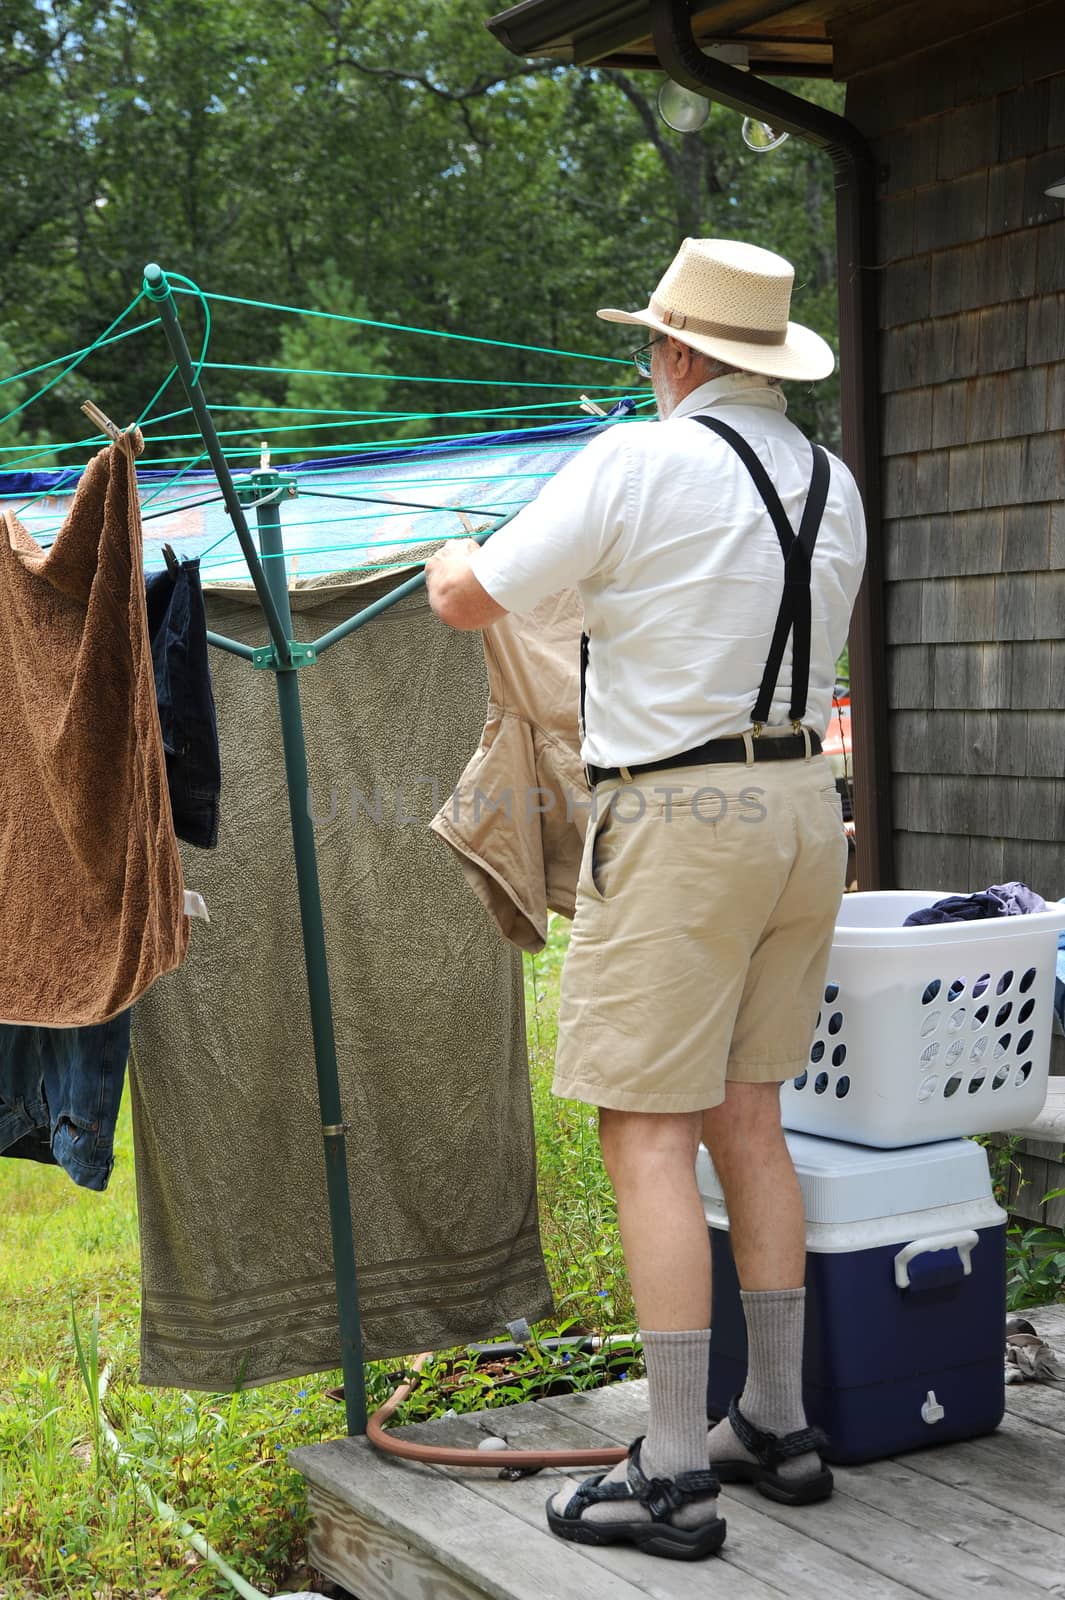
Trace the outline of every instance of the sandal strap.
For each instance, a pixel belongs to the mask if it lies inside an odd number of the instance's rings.
[[[736,1439],[746,1451],[757,1459],[760,1465],[771,1470],[783,1462],[810,1453],[821,1454],[827,1443],[826,1435],[818,1428],[810,1426],[784,1435],[778,1435],[758,1428],[742,1415],[737,1399],[733,1398],[729,1405],[728,1420]]]
[[[607,1473],[603,1472],[584,1479],[578,1484],[563,1513],[566,1518],[578,1520],[589,1506],[607,1501],[632,1498],[631,1490],[626,1482],[604,1482]]]
[[[653,1521],[665,1521],[678,1509],[696,1500],[717,1496],[721,1487],[716,1473],[709,1469],[690,1470],[671,1477],[647,1478],[639,1463],[639,1451],[644,1439],[642,1435],[629,1446],[628,1481],[632,1494],[648,1511]]]

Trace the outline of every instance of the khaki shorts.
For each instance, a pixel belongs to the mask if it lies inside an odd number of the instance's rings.
[[[781,1082],[806,1068],[845,878],[847,843],[831,766],[823,756],[805,760],[650,771],[631,784],[604,782],[596,790],[596,813],[589,821],[577,892],[576,911],[563,976],[553,1093],[602,1107],[650,1112],[685,1112],[712,1108],[724,1099],[726,1080]]]

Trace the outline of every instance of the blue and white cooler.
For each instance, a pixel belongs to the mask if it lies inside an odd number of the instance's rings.
[[[993,1431],[1004,1412],[1005,1214],[993,1198],[986,1153],[966,1137],[888,1151],[791,1132],[787,1136],[801,1186],[807,1222],[807,1294],[803,1395],[808,1419],[827,1433],[829,1462],[856,1463]],[[745,1328],[723,1194],[708,1153],[701,1149],[697,1173],[712,1243],[714,1282],[708,1413],[719,1418],[743,1388],[747,1361]]]

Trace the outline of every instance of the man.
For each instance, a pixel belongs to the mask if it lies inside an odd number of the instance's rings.
[[[582,753],[595,786],[562,991],[554,1092],[598,1106],[602,1152],[613,1185],[649,1378],[649,1429],[617,1469],[556,1493],[547,1504],[551,1529],[580,1543],[628,1541],[653,1554],[692,1559],[719,1548],[726,1526],[716,1514],[717,1481],[743,1479],[785,1503],[808,1503],[832,1492],[801,1402],[805,1232],[800,1192],[780,1125],[779,1084],[805,1068],[843,886],[847,848],[832,772],[819,750],[864,559],[864,517],[852,475],[789,424],[777,379],[822,379],[833,370],[833,353],[817,334],[788,321],[793,270],[784,259],[746,243],[687,238],[643,311],[600,310],[599,316],[651,330],[635,361],[653,383],[660,422],[618,424],[597,437],[482,549],[470,540],[447,545],[426,567],[431,605],[452,626],[477,629],[571,585],[580,589],[588,631]],[[707,1437],[705,1411],[711,1293],[708,1237],[694,1171],[700,1137],[709,1149],[724,1188],[748,1328],[749,1366],[744,1393]]]

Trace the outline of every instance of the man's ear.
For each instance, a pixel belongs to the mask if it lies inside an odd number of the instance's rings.
[[[695,358],[697,354],[690,345],[676,339],[672,336],[668,336],[668,342],[673,348],[673,359],[675,368],[679,377],[686,378],[691,369]]]

